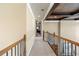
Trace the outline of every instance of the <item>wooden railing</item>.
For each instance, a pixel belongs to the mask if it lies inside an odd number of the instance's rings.
[[[73,40],[62,37],[58,37],[60,36],[55,34],[56,33],[50,34],[52,33],[47,32],[48,38],[49,40],[50,36],[52,37],[51,40],[53,40],[53,44],[51,46],[50,42],[49,44],[56,54],[57,56],[58,54],[58,47],[59,47],[57,43],[56,42],[59,38],[60,40],[61,44],[60,42],[60,46],[62,49],[62,54],[60,55],[67,56],[74,56],[79,55],[78,51],[79,53],[78,49],[79,51],[79,42],[73,41]],[[56,49],[55,50],[55,48],[56,48]]]
[[[79,49],[76,48],[79,47],[79,42],[73,41],[73,40],[61,37],[60,37],[54,33],[53,36],[59,38],[60,38],[61,43],[63,46],[63,50],[62,48],[63,52],[62,51],[63,54],[61,55],[70,56],[74,56],[79,55],[77,52],[79,52],[78,49],[79,51]]]
[[[18,41],[14,43],[0,51],[0,56],[4,55],[5,54],[7,56],[25,56],[26,54],[26,35],[24,35],[24,37]],[[10,54],[9,52],[10,50]]]

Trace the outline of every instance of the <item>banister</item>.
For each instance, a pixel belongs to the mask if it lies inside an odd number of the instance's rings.
[[[22,41],[25,40],[26,40],[25,37],[27,35],[24,35],[24,37],[18,41],[17,41],[14,43],[5,48],[0,51],[0,56],[4,54],[14,47]],[[24,42],[25,42],[26,41],[24,41]]]
[[[67,38],[60,37],[60,40],[61,39],[62,39],[69,42],[78,46],[79,46],[79,42],[77,42]],[[55,37],[59,37],[58,35],[55,35]]]
[[[55,34],[55,32],[53,34],[49,32],[45,32],[45,33],[48,33],[47,35],[48,35],[48,39],[49,39],[49,36],[51,39],[53,41],[52,44],[51,43],[49,43],[50,47],[52,48],[56,55],[58,55],[59,52],[61,56],[75,56],[78,55],[78,52],[77,51],[78,51],[77,47],[79,47],[79,42],[76,42],[76,41],[67,38],[64,38],[64,37],[60,36],[59,35]],[[59,45],[56,43],[55,42],[57,42],[57,40],[60,40],[62,43],[59,44]],[[59,46],[61,49],[58,48]],[[62,53],[60,53],[60,50]],[[50,36],[52,36],[52,38]],[[57,48],[55,49],[55,48]],[[53,39],[54,38],[54,39]]]
[[[79,46],[79,42],[74,41],[70,39],[62,37],[59,37],[59,36],[55,34],[55,32],[52,34],[48,32],[49,34],[53,35],[53,36],[64,40],[76,45]]]

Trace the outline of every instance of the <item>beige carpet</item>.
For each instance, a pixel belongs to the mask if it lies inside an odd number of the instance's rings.
[[[35,40],[35,41],[30,53],[30,56],[55,56],[55,54],[50,47],[47,42],[44,42],[41,37],[37,37]]]

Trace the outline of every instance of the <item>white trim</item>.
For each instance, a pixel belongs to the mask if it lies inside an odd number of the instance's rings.
[[[53,22],[60,22],[57,20],[53,20],[55,21],[43,21],[46,22],[50,23]]]
[[[77,22],[79,22],[79,20],[74,20]]]
[[[43,19],[41,22],[41,27],[42,25],[41,30],[41,35],[43,40]]]
[[[32,10],[30,4],[28,2],[26,6],[27,6],[35,22],[35,18]],[[31,41],[33,38],[34,40],[32,41],[32,44],[27,54],[26,55],[29,56],[30,53],[35,41],[35,35],[31,38]],[[27,11],[27,8],[26,8],[26,11]],[[27,16],[27,15],[26,15]],[[27,17],[26,17],[27,18]]]
[[[28,7],[31,13],[33,18],[35,19],[35,17],[33,13],[32,9],[29,3],[27,3],[27,7]]]
[[[46,17],[54,4],[55,3],[50,3],[50,4],[46,13],[45,14],[45,15],[42,21],[41,20],[42,24],[42,38],[43,40],[43,36],[44,24],[43,25],[44,21],[43,21]]]
[[[55,3],[50,3],[50,4],[46,13],[43,19],[44,20],[48,14],[54,4]]]

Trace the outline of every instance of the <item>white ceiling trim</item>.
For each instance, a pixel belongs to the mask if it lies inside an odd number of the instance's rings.
[[[53,20],[55,21],[43,21],[47,23],[56,22],[61,22],[57,20]]]
[[[46,13],[43,19],[44,20],[48,14],[54,4],[55,3],[50,3],[50,4]]]
[[[76,22],[79,22],[79,20],[76,20]]]

